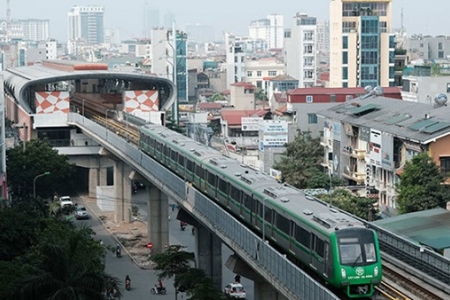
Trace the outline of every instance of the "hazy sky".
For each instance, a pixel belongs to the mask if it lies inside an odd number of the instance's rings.
[[[99,0],[95,1],[83,0],[68,1],[62,0],[10,0],[11,18],[16,19],[27,18],[50,19],[50,36],[64,42],[67,38],[67,13],[73,5],[101,5],[105,7],[105,28],[115,27],[120,29],[122,39],[145,36],[144,21],[144,13],[146,5],[149,10],[159,10],[161,22],[166,11],[170,11],[175,15],[177,27],[182,28],[188,23],[199,23],[213,26],[217,32],[226,31],[241,35],[248,35],[248,25],[251,20],[261,19],[272,13],[284,14],[285,20],[285,27],[291,27],[292,19],[296,12],[303,12],[322,20],[328,19],[330,0],[307,0],[303,1],[285,0],[170,0],[163,1],[137,0]],[[433,35],[450,35],[450,26],[447,20],[447,16],[450,9],[450,0],[393,0],[393,12],[394,26],[399,28],[401,11],[403,7],[404,21],[408,34],[419,33]],[[6,0],[0,0],[0,18],[6,18]]]

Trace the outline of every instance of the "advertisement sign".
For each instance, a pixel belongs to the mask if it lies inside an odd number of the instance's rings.
[[[381,161],[382,155],[381,151],[382,141],[381,132],[373,129],[371,129],[370,136],[369,150],[369,154],[370,164],[380,167],[381,167]]]
[[[381,137],[382,137],[381,158],[381,166],[385,169],[390,171],[394,171],[393,152],[393,137],[392,135],[387,133],[383,133]]]
[[[284,146],[288,141],[288,136],[286,135],[265,135],[263,139],[264,147],[269,148],[275,148],[284,147]]]
[[[271,168],[270,167],[269,174],[270,176],[278,180],[281,180],[281,175],[282,175],[281,171]]]
[[[244,131],[258,131],[259,129],[259,125],[263,120],[263,118],[261,117],[242,117],[241,120],[241,130]]]
[[[266,120],[260,123],[260,130],[262,130],[264,134],[273,134],[286,133],[287,135],[288,129],[288,125],[287,121],[272,121]]]

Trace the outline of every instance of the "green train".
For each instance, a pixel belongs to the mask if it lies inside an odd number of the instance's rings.
[[[283,250],[286,255],[294,260],[299,261],[325,280],[329,284],[344,291],[349,298],[371,297],[374,292],[374,287],[382,280],[382,266],[378,241],[376,233],[357,220],[291,186],[280,183],[268,175],[250,168],[223,154],[169,129],[158,125],[147,125],[140,128],[140,149],[207,195],[253,230],[263,235],[273,245]]]

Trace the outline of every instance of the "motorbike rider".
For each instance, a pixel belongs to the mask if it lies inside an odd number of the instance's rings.
[[[125,282],[125,287],[129,289],[131,285],[131,280],[129,276],[130,275],[126,275]]]
[[[121,251],[120,246],[118,243],[116,246],[116,255],[119,257],[121,255]]]
[[[158,293],[162,293],[160,292],[162,291],[164,287],[161,278],[160,280],[159,278],[157,287]]]
[[[181,230],[184,230],[186,227],[186,223],[184,221],[180,221],[180,226]]]

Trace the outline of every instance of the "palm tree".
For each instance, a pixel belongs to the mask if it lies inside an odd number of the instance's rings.
[[[105,254],[104,248],[91,238],[92,230],[84,227],[79,229],[67,230],[67,228],[60,227],[58,228],[49,228],[49,232],[43,236],[44,241],[34,248],[30,250],[29,256],[38,258],[39,263],[34,269],[33,274],[19,283],[13,293],[13,299],[25,300],[56,299],[54,300],[104,299],[105,292],[113,288],[120,292],[118,279],[104,272],[104,265],[102,259]],[[68,231],[63,232],[64,228]]]

